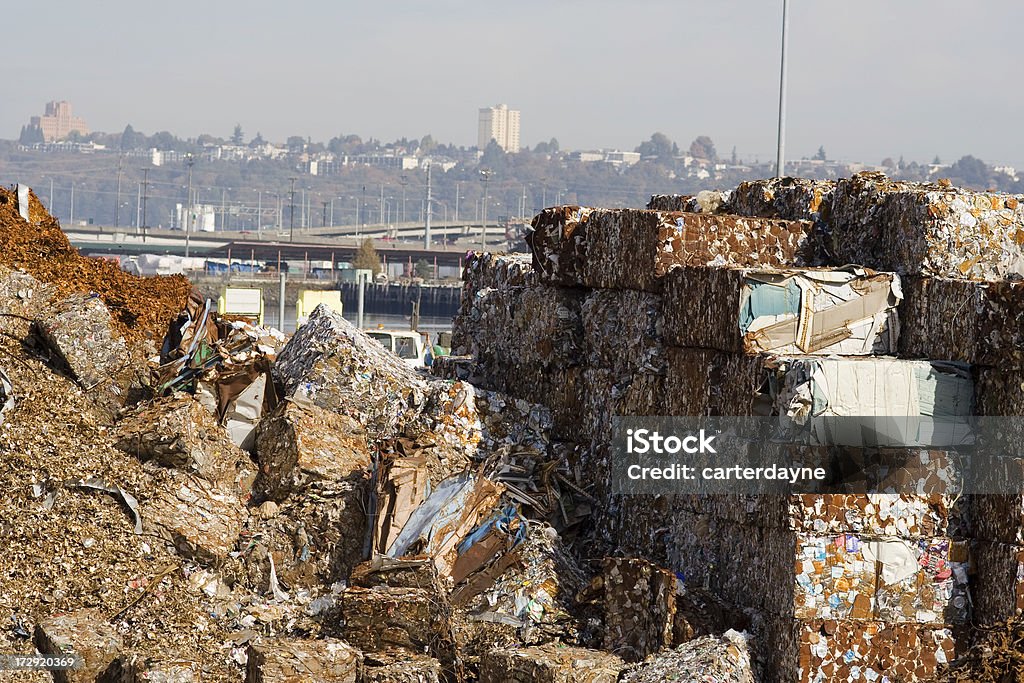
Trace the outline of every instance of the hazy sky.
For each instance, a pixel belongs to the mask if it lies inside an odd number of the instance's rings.
[[[164,129],[190,138],[204,132],[228,136],[239,121],[248,139],[258,131],[271,140],[299,134],[321,141],[342,133],[388,140],[432,134],[438,141],[475,145],[478,108],[502,102],[522,111],[522,143],[530,146],[555,136],[564,148],[632,148],[658,130],[685,146],[697,135],[709,134],[722,154],[735,146],[742,157],[774,158],[782,0],[475,0],[287,1],[183,0],[173,3],[54,0],[42,14],[38,3],[22,2],[6,6],[3,53],[11,66],[0,111],[0,137],[16,138],[21,126],[50,99],[67,99],[94,130],[119,131],[128,123],[149,134]],[[791,159],[811,155],[823,144],[831,158],[879,162],[885,155],[929,162],[937,153],[946,162],[969,152],[989,161],[1024,165],[1022,43],[1024,4],[1018,0],[989,0],[978,3],[947,0],[791,0],[787,152]]]

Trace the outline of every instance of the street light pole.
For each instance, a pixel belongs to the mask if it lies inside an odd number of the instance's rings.
[[[488,185],[490,177],[493,172],[489,169],[484,169],[480,171],[481,179],[484,184],[484,195],[482,207],[481,245],[481,251],[486,251],[487,214],[488,192]]]
[[[782,177],[784,173],[785,118],[786,114],[787,56],[788,10],[789,0],[783,0],[782,42],[781,59],[780,88],[778,129],[777,148],[777,162],[776,177]]]
[[[185,257],[188,258],[190,253],[190,235],[193,212],[192,197],[192,175],[194,160],[192,154],[187,154],[188,175],[186,213],[185,238]]]
[[[296,177],[290,177],[289,179],[291,183],[290,192],[290,232],[289,241],[293,241],[294,235],[294,205],[295,183],[297,179]]]

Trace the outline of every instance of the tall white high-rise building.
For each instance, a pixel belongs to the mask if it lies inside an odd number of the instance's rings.
[[[494,107],[480,108],[479,114],[478,149],[483,151],[493,138],[504,151],[514,153],[520,151],[520,110],[510,110],[506,104],[500,104]]]

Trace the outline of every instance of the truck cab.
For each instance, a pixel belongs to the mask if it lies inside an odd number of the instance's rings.
[[[370,329],[366,331],[367,335],[381,343],[384,347],[402,358],[409,366],[417,368],[424,367],[425,350],[423,340],[420,334],[414,331],[400,330]]]

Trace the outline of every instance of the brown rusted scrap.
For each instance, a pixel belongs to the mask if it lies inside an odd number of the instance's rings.
[[[257,429],[256,448],[259,470],[254,487],[256,495],[260,500],[273,500],[279,502],[290,493],[323,486],[334,490],[347,481],[350,488],[361,494],[369,475],[371,460],[364,429],[352,418],[327,411],[310,403],[285,400],[272,413],[261,420]]]
[[[41,621],[35,628],[34,643],[39,653],[52,656],[75,656],[81,660],[81,667],[53,671],[54,680],[63,683],[89,683],[99,680],[115,666],[123,645],[121,636],[99,611],[84,609],[69,614],[56,616]]]
[[[333,639],[315,640],[302,640],[294,638],[277,637],[265,639],[250,645],[247,652],[245,683],[356,683],[362,662],[361,652],[342,641]]]
[[[641,559],[608,557],[603,561],[604,615],[604,648],[628,661],[636,662],[673,644],[673,627],[676,610],[676,577],[670,572]]]
[[[837,182],[830,221],[837,262],[858,263],[875,269],[952,278],[996,280],[1024,274],[1024,196],[970,191],[940,183],[917,183],[891,180],[881,172],[863,172]]]
[[[481,657],[479,683],[533,682],[538,683],[614,683],[626,665],[620,658],[606,652],[554,644],[529,647],[493,649]]]

